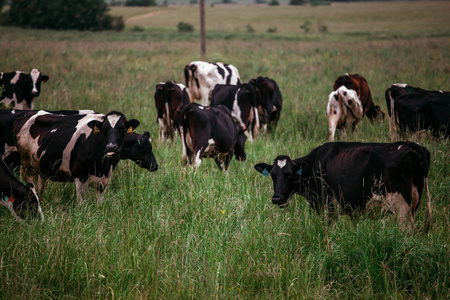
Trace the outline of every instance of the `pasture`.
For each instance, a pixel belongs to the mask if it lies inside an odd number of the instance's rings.
[[[159,142],[153,95],[156,83],[169,80],[184,83],[183,67],[191,61],[200,59],[197,6],[181,5],[143,9],[114,7],[112,13],[125,15],[127,27],[124,32],[91,32],[36,30],[0,27],[1,71],[21,70],[28,72],[35,67],[51,77],[36,100],[36,109],[92,109],[102,113],[117,110],[142,122],[136,132],[150,131],[159,171],[151,173],[128,161],[121,161],[114,173],[101,206],[97,204],[92,190],[81,205],[77,205],[74,183],[50,183],[41,199],[46,222],[33,221],[26,225],[17,223],[6,209],[0,209],[0,294],[3,299],[44,298],[207,299],[222,298],[263,299],[343,298],[448,299],[450,295],[450,144],[448,140],[407,137],[430,149],[432,161],[429,182],[433,211],[433,226],[427,234],[421,232],[426,216],[425,201],[421,203],[416,219],[417,233],[403,231],[392,216],[369,217],[363,214],[354,217],[342,216],[330,223],[324,215],[317,215],[302,197],[295,196],[287,208],[281,209],[271,204],[272,182],[252,168],[258,162],[270,162],[279,154],[301,157],[328,140],[326,106],[335,78],[345,73],[359,73],[368,80],[374,102],[387,114],[383,92],[393,83],[402,82],[427,89],[450,90],[450,2],[444,1],[346,3],[315,7],[234,5],[207,7],[207,61],[222,61],[236,65],[244,82],[260,75],[271,77],[279,84],[284,101],[280,122],[274,132],[257,138],[252,144],[246,143],[247,162],[232,160],[228,173],[220,172],[211,159],[204,159],[198,171],[181,165],[181,141]],[[364,118],[355,133],[347,137],[347,141],[390,142],[388,120],[374,125]],[[176,24],[181,21],[191,23],[196,27],[195,33],[177,33]],[[299,27],[309,20],[311,28],[307,34]],[[268,34],[267,29],[276,26],[276,32]],[[254,27],[254,32],[249,32],[247,25]]]

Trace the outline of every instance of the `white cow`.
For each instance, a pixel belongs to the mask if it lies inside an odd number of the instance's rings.
[[[346,135],[346,130],[351,127],[353,132],[356,129],[357,125],[363,116],[363,111],[361,102],[357,95],[356,90],[348,89],[344,86],[340,86],[337,90],[330,93],[329,96],[329,101],[327,107],[327,112],[329,135],[329,141],[334,141],[335,132],[337,127],[339,129],[339,133],[341,138]]]
[[[232,65],[226,64],[220,62],[216,63],[211,63],[200,61],[192,61],[190,64],[186,65],[184,69],[186,84],[188,91],[190,102],[193,102],[200,99],[203,106],[207,106],[210,95],[216,84],[239,85],[241,84],[239,73],[236,67]]]

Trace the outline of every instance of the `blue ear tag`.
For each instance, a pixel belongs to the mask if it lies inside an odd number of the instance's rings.
[[[268,176],[269,175],[269,171],[265,168],[262,173],[263,176]]]
[[[8,202],[8,199],[10,199],[6,196],[4,196],[4,201],[7,202]]]
[[[302,168],[299,168],[296,173],[299,175],[301,175],[302,171]]]
[[[138,144],[140,147],[141,142],[142,141],[138,140]]]

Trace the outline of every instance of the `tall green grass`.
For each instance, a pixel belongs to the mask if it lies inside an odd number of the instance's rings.
[[[398,36],[390,34],[382,37],[376,28],[368,28],[369,35],[334,33],[309,39],[292,38],[280,32],[249,37],[247,33],[239,33],[227,40],[223,38],[230,32],[217,30],[221,35],[207,41],[208,60],[232,63],[238,68],[244,82],[259,75],[269,76],[278,82],[285,99],[280,122],[274,133],[262,136],[246,146],[248,158],[244,163],[233,160],[227,173],[219,171],[212,160],[203,160],[199,170],[181,166],[181,144],[178,138],[171,143],[160,143],[153,99],[154,86],[161,81],[172,80],[183,82],[183,67],[191,61],[199,59],[199,45],[196,35],[187,36],[174,33],[164,36],[151,29],[142,32],[100,33],[39,31],[0,27],[1,71],[39,69],[50,77],[36,101],[37,109],[74,109],[89,108],[104,113],[116,109],[142,122],[137,132],[148,130],[152,133],[154,152],[160,168],[155,174],[139,168],[131,162],[123,161],[119,164],[107,189],[104,203],[97,205],[93,191],[77,206],[74,185],[50,182],[42,198],[46,222],[34,221],[26,225],[18,224],[5,209],[0,209],[0,294],[2,299],[21,298],[203,298],[281,299],[290,298],[353,298],[449,299],[450,250],[449,246],[450,172],[449,141],[427,137],[419,142],[430,150],[432,161],[429,181],[433,210],[433,226],[428,234],[411,234],[400,229],[392,216],[368,217],[362,214],[353,218],[342,216],[331,222],[311,210],[305,199],[295,195],[288,208],[281,209],[271,204],[272,182],[252,169],[257,162],[271,162],[279,153],[299,158],[326,141],[328,135],[325,110],[334,79],[345,72],[362,74],[368,80],[374,100],[386,112],[384,92],[393,82],[404,82],[427,89],[449,90],[450,38],[432,35],[432,29],[446,31],[440,25],[429,30],[411,20],[409,31]],[[354,134],[347,137],[347,141],[390,142],[388,123],[372,124],[364,119]],[[442,14],[434,3],[420,2],[416,7],[431,6],[426,15],[430,25],[433,13]],[[416,220],[417,229],[423,228],[426,218],[426,209],[422,202]],[[344,25],[351,26],[350,12],[337,20]],[[252,7],[238,6],[241,14],[253,14]],[[379,6],[371,4],[365,14],[371,19],[370,11]],[[388,3],[402,9],[405,3]],[[315,8],[305,8],[314,17]],[[408,19],[406,13],[398,16],[400,20]],[[282,10],[273,10],[275,19]]]

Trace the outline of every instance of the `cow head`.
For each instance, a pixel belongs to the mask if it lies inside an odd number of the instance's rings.
[[[247,137],[245,134],[245,131],[248,126],[249,125],[243,127],[237,124],[235,124],[237,136],[236,134],[236,143],[234,148],[235,158],[240,161],[245,161],[247,157],[245,151],[245,144]]]
[[[263,175],[266,176],[270,175],[273,181],[274,193],[272,199],[272,203],[277,205],[281,208],[287,206],[290,199],[295,194],[300,192],[300,180],[303,173],[304,166],[301,163],[291,160],[289,156],[281,155],[274,160],[273,166],[262,162],[254,166],[257,171]]]
[[[144,168],[152,172],[158,170],[158,165],[152,151],[152,146],[149,132],[145,131],[143,134],[139,134],[135,133],[125,135],[125,142],[123,147],[120,153],[122,159],[130,159],[134,161],[139,167]]]
[[[24,73],[20,73],[19,78],[16,84],[20,90],[24,91],[26,93],[22,96],[27,100],[27,103],[30,109],[34,109],[33,108],[32,98],[37,97],[40,95],[41,87],[41,82],[47,82],[50,78],[46,75],[42,75],[38,69],[32,69],[29,74]]]
[[[27,218],[35,218],[40,215],[42,222],[44,218],[40,204],[40,202],[35,190],[34,186],[31,182],[21,188],[23,189],[18,190],[13,194],[9,196],[4,195],[3,203],[2,204],[8,208],[17,220],[21,221]]]
[[[116,111],[114,111],[109,113],[104,117],[102,121],[94,120],[90,121],[88,125],[92,130],[93,134],[103,134],[105,144],[104,153],[108,157],[117,157],[122,148],[124,143],[125,134],[132,134],[134,129],[138,126],[140,122],[135,119],[127,120],[123,114]]]

